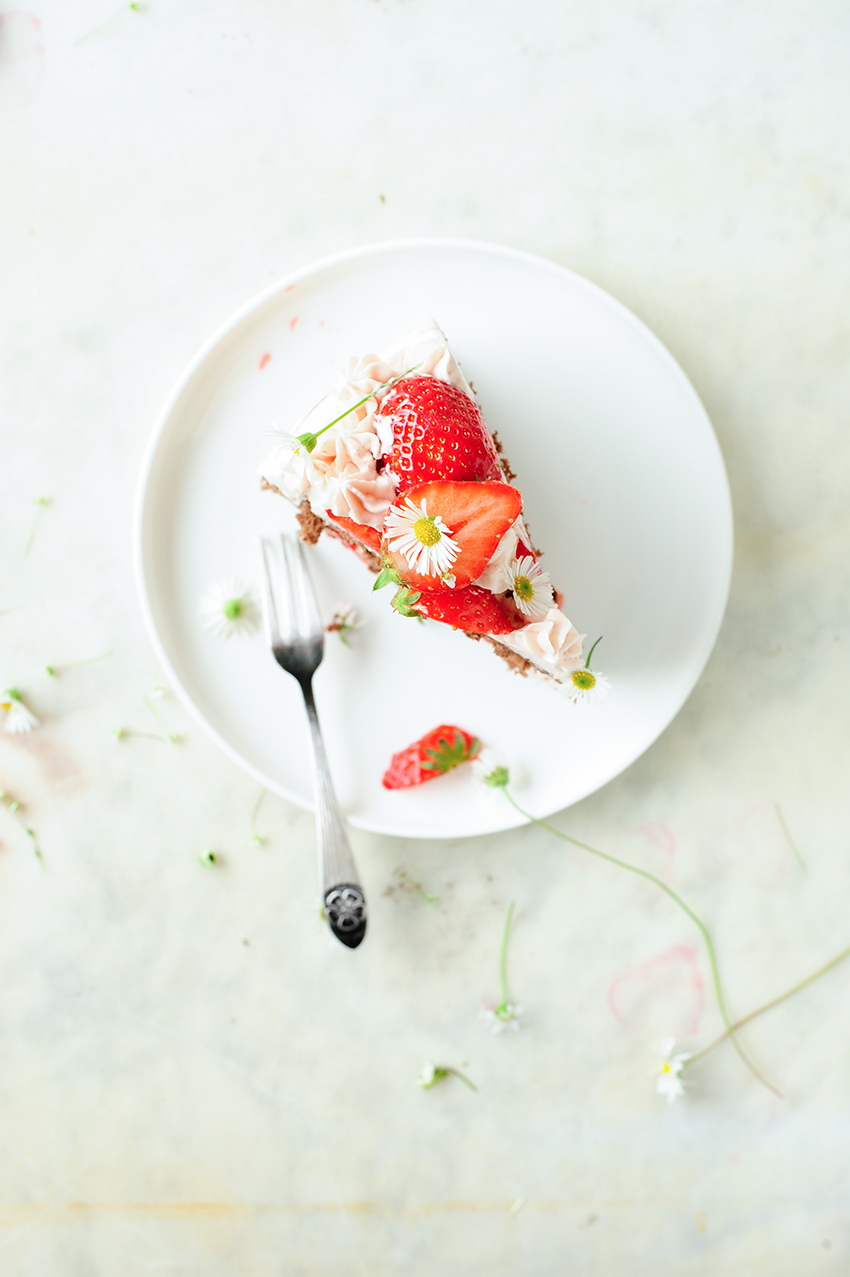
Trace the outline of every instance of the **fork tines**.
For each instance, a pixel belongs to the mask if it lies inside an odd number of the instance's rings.
[[[263,567],[263,612],[267,639],[277,658],[282,649],[298,646],[319,644],[323,646],[324,631],[302,544],[294,537],[282,534],[277,538],[261,537],[260,542]]]

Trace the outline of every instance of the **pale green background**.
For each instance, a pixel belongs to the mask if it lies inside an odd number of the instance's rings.
[[[342,952],[316,920],[313,818],[272,798],[262,812],[263,848],[248,843],[256,786],[217,753],[170,696],[159,704],[182,743],[112,739],[114,726],[157,731],[141,699],[159,678],[135,600],[130,557],[131,507],[144,444],[169,386],[209,332],[273,279],[326,253],[385,238],[430,234],[492,239],[544,254],[600,283],[650,325],[682,363],[712,415],[729,468],[737,519],[736,565],[728,614],[707,673],[674,725],[626,775],[557,821],[576,835],[665,875],[712,924],[734,1014],[748,1011],[850,943],[847,770],[850,189],[850,14],[843,3],[505,0],[154,0],[77,46],[74,41],[120,9],[108,0],[33,1],[41,32],[19,15],[0,22],[1,488],[0,686],[18,685],[45,724],[29,741],[0,735],[0,784],[20,798],[45,850],[42,875],[18,823],[0,809],[0,1269],[5,1277],[390,1275],[659,1277],[846,1274],[849,1264],[850,965],[745,1031],[748,1048],[787,1098],[762,1091],[726,1046],[704,1063],[685,1102],[668,1109],[653,1092],[652,1049],[699,1008],[676,974],[706,968],[694,929],[653,890],[533,830],[440,845],[352,835],[373,905],[370,939],[356,955]],[[509,899],[517,900],[510,983],[527,1021],[521,1034],[492,1038],[477,1016],[495,998],[499,931]],[[413,1082],[427,1059],[469,1067],[478,1095],[451,1081],[425,1094]],[[798,869],[775,818],[779,801],[812,875]],[[110,659],[47,679],[42,668],[110,650]],[[397,883],[398,866],[440,897],[432,909]],[[688,1046],[706,1045],[719,1026],[710,999]],[[30,558],[23,557],[36,495],[50,495]],[[210,845],[225,859],[210,871],[196,857]]]

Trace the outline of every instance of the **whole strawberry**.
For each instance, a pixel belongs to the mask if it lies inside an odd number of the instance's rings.
[[[399,481],[398,494],[413,484],[442,479],[469,480],[500,480],[502,476],[494,444],[478,407],[470,397],[455,387],[437,378],[425,376],[410,376],[399,381],[385,397],[379,411],[381,416],[391,418],[393,427],[393,445],[385,459],[389,469]]]
[[[405,749],[393,755],[389,766],[382,779],[383,786],[389,790],[410,787],[432,779],[475,757],[480,749],[480,741],[456,726],[444,724],[434,729]]]

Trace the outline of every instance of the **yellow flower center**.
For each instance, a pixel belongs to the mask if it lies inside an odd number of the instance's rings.
[[[662,1074],[667,1074],[672,1071],[669,1062],[665,1061],[662,1064]]]
[[[533,598],[535,593],[533,585],[529,578],[524,576],[517,576],[514,580],[513,589],[516,597],[526,602],[530,602]]]
[[[591,670],[586,668],[582,668],[574,671],[571,675],[571,680],[574,686],[581,690],[590,690],[595,686],[596,682],[595,676]]]
[[[418,519],[413,526],[413,532],[416,537],[421,543],[427,547],[436,545],[442,538],[441,534],[433,517],[428,516]]]
[[[0,706],[3,710],[8,712],[11,708],[11,702],[3,702]]]

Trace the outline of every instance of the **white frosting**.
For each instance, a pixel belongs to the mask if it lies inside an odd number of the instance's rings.
[[[314,512],[322,518],[328,512],[380,530],[395,498],[396,484],[388,470],[377,473],[377,462],[392,446],[392,421],[377,416],[377,406],[389,390],[377,387],[409,371],[438,378],[474,397],[437,323],[428,320],[410,333],[403,341],[380,356],[371,354],[349,360],[338,387],[317,405],[296,429],[296,434],[315,433],[360,400],[375,395],[320,436],[311,454],[289,435],[267,455],[258,473],[297,506],[306,498]],[[539,669],[561,683],[581,664],[582,638],[559,608],[551,608],[544,619],[507,634],[491,635],[499,643],[531,661]],[[531,545],[521,517],[504,535],[476,584],[497,594],[511,587],[507,569],[515,556],[518,540]]]
[[[543,620],[532,623],[509,634],[492,635],[495,640],[524,657],[560,682],[581,664],[582,638],[559,608],[553,607]]]
[[[349,360],[338,388],[320,402],[296,428],[296,434],[315,433],[373,391],[376,395],[321,435],[312,454],[302,446],[295,453],[290,434],[269,453],[258,470],[261,476],[297,506],[306,498],[315,514],[323,517],[327,511],[380,530],[397,489],[390,473],[378,474],[376,464],[381,455],[389,451],[392,444],[392,421],[377,416],[377,404],[389,391],[378,387],[410,370],[441,379],[472,396],[472,392],[449,349],[445,336],[434,321],[428,321],[412,331],[404,341],[380,356],[371,354]]]

